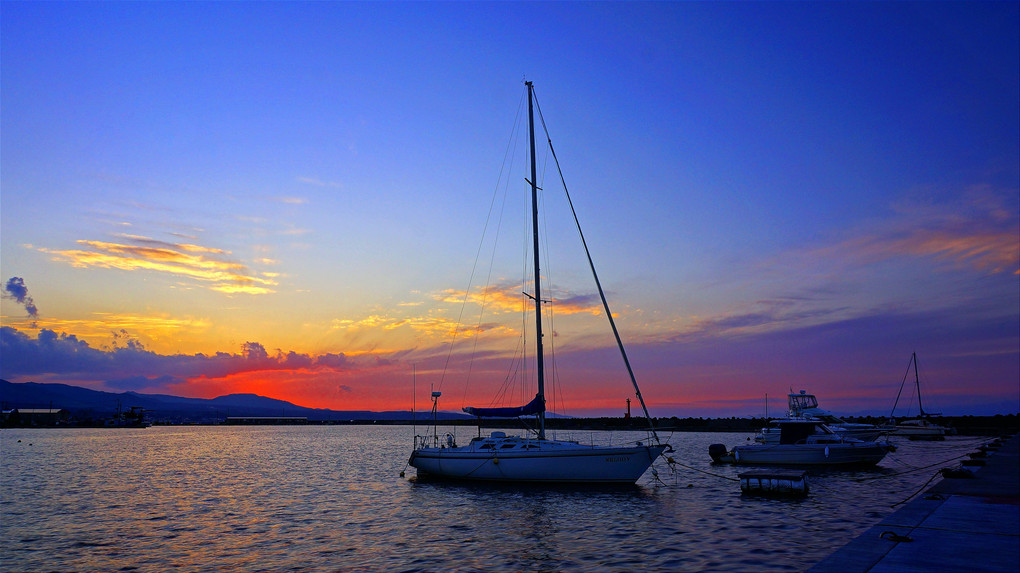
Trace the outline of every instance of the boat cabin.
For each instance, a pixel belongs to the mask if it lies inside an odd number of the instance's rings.
[[[839,437],[831,430],[824,425],[815,421],[803,420],[792,420],[788,421],[777,421],[773,423],[780,428],[780,444],[789,444],[806,443],[808,439],[814,437],[813,442],[820,443],[826,438],[831,438],[835,444],[840,441]]]
[[[572,440],[544,440],[531,437],[522,437],[518,435],[508,435],[501,431],[494,431],[487,437],[480,436],[472,438],[468,446],[473,451],[511,452],[536,450],[543,451],[579,447],[579,442]]]
[[[808,418],[821,421],[827,424],[834,425],[843,425],[847,423],[840,418],[820,408],[819,408],[816,396],[812,394],[807,394],[805,390],[801,390],[799,394],[792,393],[788,395],[788,415],[793,418]]]
[[[800,412],[807,409],[818,408],[818,401],[814,395],[808,394],[802,389],[799,394],[788,394],[788,407],[791,412]]]
[[[503,431],[494,431],[487,437],[478,437],[472,438],[471,442],[475,450],[500,450],[541,449],[535,440],[522,438],[519,436],[507,436]]]

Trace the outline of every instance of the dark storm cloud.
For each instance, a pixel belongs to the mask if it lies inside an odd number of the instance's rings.
[[[12,277],[6,282],[3,296],[13,299],[24,306],[27,313],[35,319],[38,315],[38,310],[31,296],[28,295],[28,290],[24,282],[23,278],[17,277]]]

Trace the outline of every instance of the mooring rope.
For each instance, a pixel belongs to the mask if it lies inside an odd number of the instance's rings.
[[[968,456],[970,454],[963,454],[958,456],[951,458],[925,466],[902,471],[896,473],[878,476],[863,478],[855,478],[854,481],[861,482],[893,477],[905,474],[919,471],[931,468],[932,467],[945,464],[952,461]]]
[[[899,505],[904,504],[923,490],[937,477],[941,474],[941,470],[935,473],[931,478],[914,493],[909,496],[903,500],[894,504],[890,505],[891,508],[895,508]]]
[[[675,461],[672,457],[666,457],[666,463],[672,468],[676,466],[706,474],[711,476],[736,482],[739,482],[739,479],[710,472],[694,467],[685,465]]]

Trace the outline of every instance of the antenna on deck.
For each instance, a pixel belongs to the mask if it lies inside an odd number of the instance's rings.
[[[438,403],[438,398],[442,395],[441,391],[431,390],[431,398],[433,403],[432,407],[433,423],[433,437],[436,444],[438,445],[437,415]]]

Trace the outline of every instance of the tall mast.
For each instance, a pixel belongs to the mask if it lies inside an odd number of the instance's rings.
[[[921,400],[919,381],[918,367],[916,355],[915,351],[912,356],[914,364],[915,374],[915,385],[917,393],[920,413],[921,417],[923,417],[926,415],[923,409],[923,406]]]
[[[534,262],[534,296],[536,319],[536,361],[538,390],[537,395],[540,400],[542,409],[539,413],[539,439],[545,439],[545,420],[544,363],[541,298],[539,248],[538,207],[536,173],[535,133],[534,128],[533,95],[533,82],[525,81],[528,91],[529,132],[531,163],[531,178],[529,182],[531,186]]]

